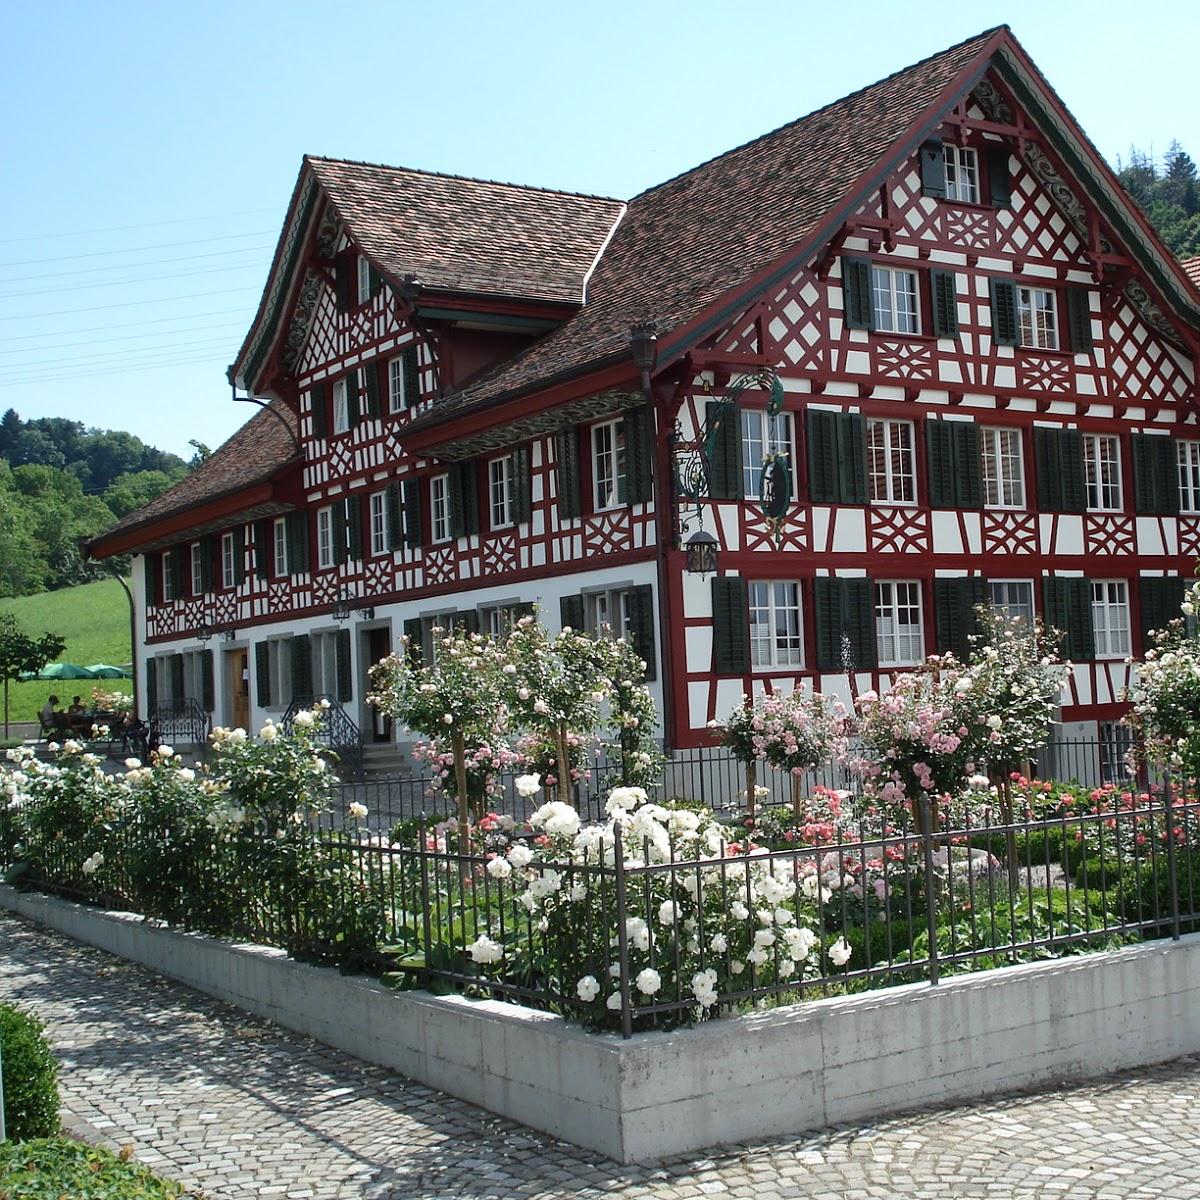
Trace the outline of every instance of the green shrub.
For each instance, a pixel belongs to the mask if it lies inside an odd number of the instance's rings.
[[[160,1179],[142,1166],[128,1159],[127,1150],[119,1155],[66,1138],[47,1138],[16,1144],[0,1144],[0,1195],[22,1200],[102,1200],[172,1200],[188,1195],[180,1185]]]
[[[52,1136],[58,1131],[59,1098],[57,1088],[57,1065],[42,1031],[43,1025],[36,1017],[10,1005],[0,1005],[0,1061],[2,1065],[7,1138],[16,1141]]]

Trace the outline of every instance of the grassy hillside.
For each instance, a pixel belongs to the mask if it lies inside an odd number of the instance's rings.
[[[0,600],[0,611],[13,613],[26,631],[34,635],[49,631],[61,635],[67,643],[60,660],[84,666],[99,662],[122,666],[131,661],[128,600],[120,584],[116,579],[105,579],[75,587],[23,597]],[[83,696],[85,703],[89,702],[92,687],[98,685],[108,690],[132,691],[132,680],[87,681],[13,683],[10,692],[10,721],[32,721],[52,688],[66,706],[74,693]]]

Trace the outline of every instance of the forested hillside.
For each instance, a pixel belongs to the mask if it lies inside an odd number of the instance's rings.
[[[1196,164],[1177,141],[1173,141],[1160,161],[1153,154],[1134,148],[1128,162],[1118,160],[1118,175],[1125,188],[1143,209],[1170,250],[1182,260],[1200,254],[1200,192]]]
[[[152,499],[184,475],[189,465],[180,457],[149,446],[128,432],[84,428],[81,423],[61,418],[42,418],[24,421],[10,408],[0,420],[0,597],[19,596],[73,585],[95,577],[95,569],[86,566],[78,550],[78,540],[98,533],[135,508]]]

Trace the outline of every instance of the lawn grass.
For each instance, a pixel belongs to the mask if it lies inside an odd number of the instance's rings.
[[[67,641],[61,660],[84,666],[100,662],[118,666],[127,665],[131,659],[128,601],[119,581],[109,578],[71,588],[29,596],[0,600],[0,612],[12,612],[25,631],[36,637],[46,631],[58,634]],[[131,693],[132,680],[90,680],[52,682],[36,681],[10,684],[10,721],[34,721],[51,688],[65,707],[76,693],[88,703],[93,685]]]
[[[0,1200],[124,1200],[167,1200],[192,1195],[177,1184],[160,1179],[144,1167],[131,1160],[127,1150],[120,1155],[67,1138],[48,1138],[0,1144]]]

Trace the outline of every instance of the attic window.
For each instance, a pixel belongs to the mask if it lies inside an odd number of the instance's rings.
[[[357,300],[360,304],[368,301],[372,294],[372,273],[369,261],[365,256],[359,255],[357,259]]]
[[[976,149],[969,147],[964,147],[946,143],[943,147],[943,152],[945,175],[945,194],[947,199],[965,203],[979,203],[980,197],[978,159]]]

